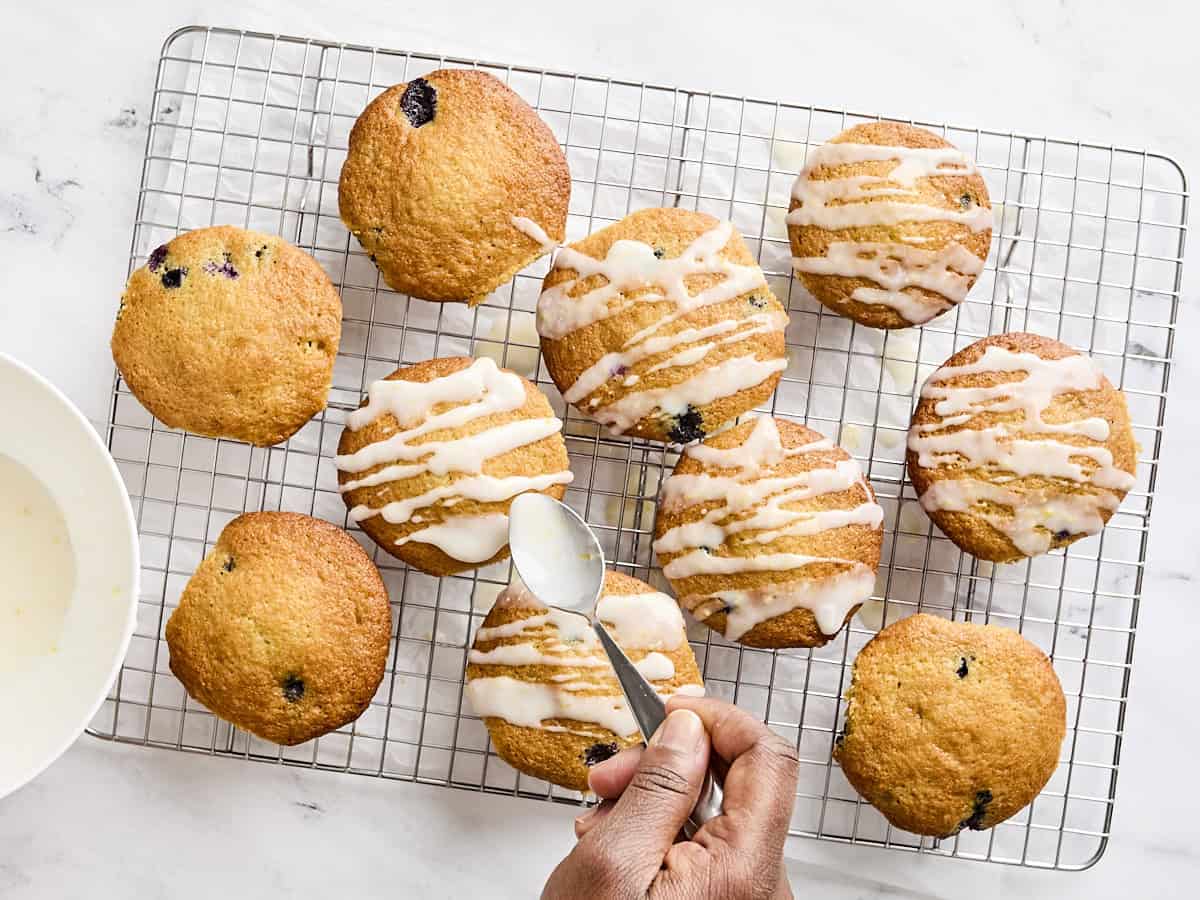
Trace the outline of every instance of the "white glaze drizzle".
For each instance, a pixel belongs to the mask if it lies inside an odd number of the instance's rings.
[[[938,250],[926,250],[899,243],[839,241],[831,244],[824,257],[793,257],[792,261],[795,271],[813,274],[863,278],[875,282],[879,287],[855,287],[850,298],[863,303],[890,306],[912,324],[922,324],[964,299],[975,276],[983,271],[984,261],[961,244],[953,241]],[[909,292],[907,288],[918,288],[940,295],[941,301],[924,294]]]
[[[532,219],[521,216],[511,216],[511,222],[513,226],[539,244],[544,252],[551,252],[559,246],[557,242],[551,239],[540,225]]]
[[[502,502],[526,491],[538,491],[572,481],[570,470],[527,476],[496,477],[482,473],[485,461],[559,432],[563,424],[554,417],[513,420],[458,439],[414,443],[415,439],[439,430],[457,428],[481,417],[520,409],[526,402],[525,385],[518,375],[500,370],[493,360],[484,356],[463,369],[431,381],[381,380],[370,384],[367,404],[347,416],[347,427],[357,431],[387,414],[394,416],[404,430],[334,460],[339,471],[357,474],[382,465],[381,469],[340,485],[342,493],[430,473],[439,476],[462,472],[464,476],[411,497],[374,508],[359,503],[348,514],[355,523],[379,514],[392,525],[427,519],[416,512],[440,503],[445,509],[467,499],[483,502]],[[508,518],[502,512],[481,515],[449,517],[398,539],[398,546],[413,541],[431,544],[456,559],[473,563],[488,560],[506,545]],[[437,413],[433,410],[445,404],[458,404]]]
[[[920,194],[914,190],[918,178],[950,175],[969,176],[977,172],[969,157],[955,148],[913,148],[884,145],[845,143],[828,143],[810,152],[807,167],[796,177],[791,196],[801,204],[787,214],[788,225],[810,225],[830,230],[897,224],[908,221],[942,221],[963,223],[976,233],[991,228],[993,222],[991,209],[976,202],[967,210],[954,210],[911,201]],[[811,178],[816,169],[873,161],[892,161],[897,162],[886,175],[858,175],[821,179]],[[879,200],[880,197],[907,198]]]
[[[782,581],[765,588],[685,596],[680,602],[702,619],[727,606],[725,637],[736,640],[757,624],[801,606],[812,611],[823,633],[835,634],[851,608],[870,595],[875,577],[870,568],[854,560],[786,552],[766,552],[751,556],[723,556],[718,551],[732,535],[755,530],[755,540],[765,546],[787,535],[809,535],[852,524],[880,528],[884,511],[870,499],[849,509],[786,510],[785,505],[866,485],[854,460],[838,460],[835,464],[786,475],[773,475],[772,469],[789,457],[828,450],[834,446],[825,438],[792,449],[783,446],[774,417],[761,416],[741,445],[724,449],[697,444],[684,452],[708,468],[730,472],[671,475],[664,484],[661,501],[667,511],[713,501],[722,501],[696,521],[669,528],[654,544],[656,554],[678,554],[662,570],[669,579],[751,572],[780,572]],[[829,562],[839,567],[837,573],[817,579],[788,578],[782,574]]]
[[[497,554],[508,542],[509,517],[501,512],[474,516],[455,517],[446,522],[433,524],[396,540],[396,545],[402,545],[411,542],[431,544],[453,558],[467,563],[479,563],[487,561]]]
[[[973,199],[969,209],[953,209],[921,202],[915,188],[918,178],[975,175],[976,169],[969,157],[954,148],[912,148],[871,144],[831,143],[812,151],[807,167],[797,176],[791,196],[800,203],[787,215],[787,224],[837,230],[858,227],[895,225],[905,221],[962,223],[976,233],[993,227],[992,210]],[[840,241],[832,243],[824,257],[793,257],[793,268],[798,272],[820,275],[864,278],[876,282],[877,288],[858,286],[850,296],[854,301],[891,307],[911,324],[923,324],[964,299],[973,279],[983,268],[983,260],[955,240],[933,251],[907,245],[927,242],[921,235],[903,243]],[[819,179],[812,178],[816,169],[873,161],[895,161],[886,175],[858,175]],[[941,300],[907,290],[916,287],[941,296]]]
[[[637,733],[637,727],[599,641],[585,616],[553,608],[546,608],[524,588],[516,584],[502,592],[497,602],[538,611],[520,620],[478,629],[467,661],[475,664],[503,666],[535,665],[590,670],[595,675],[571,672],[551,676],[549,682],[532,682],[497,674],[470,679],[465,691],[476,715],[500,718],[518,726],[601,736],[596,732],[545,724],[549,719],[568,719],[594,724],[624,737]],[[626,650],[650,650],[635,665],[665,699],[675,693],[702,693],[700,686],[686,685],[676,688],[662,682],[675,678],[675,663],[661,651],[677,649],[685,639],[684,622],[676,602],[663,593],[655,592],[630,595],[604,594],[597,603],[596,617],[606,624],[615,640]],[[477,649],[480,644],[521,637],[519,642],[497,644],[486,650]]]
[[[1090,358],[1079,353],[1052,360],[991,344],[975,363],[940,368],[922,387],[921,398],[934,400],[939,422],[912,425],[907,445],[923,469],[963,466],[952,476],[936,478],[919,499],[926,512],[941,510],[977,515],[1006,535],[1023,554],[1036,555],[1047,551],[1055,533],[1095,534],[1104,527],[1103,513],[1115,510],[1121,500],[1117,493],[1133,488],[1135,477],[1115,465],[1111,452],[1100,443],[1078,445],[1056,439],[1060,435],[1079,437],[1095,442],[1107,441],[1110,431],[1108,421],[1095,417],[1048,423],[1043,415],[1058,394],[1100,390],[1103,376]],[[1067,480],[1083,490],[1067,492],[1016,491],[1001,483],[1030,476]],[[1020,373],[1023,377],[987,386],[964,387],[948,384],[955,378],[989,372]],[[977,429],[960,428],[982,413],[1020,413],[1020,421],[1003,421]],[[984,481],[966,472],[983,469],[993,481]],[[996,506],[1008,508],[1008,515],[995,511]]]
[[[562,248],[555,259],[554,268],[575,270],[576,276],[543,292],[538,303],[537,328],[544,339],[559,340],[578,330],[612,317],[639,303],[671,302],[672,308],[633,336],[618,351],[610,352],[588,367],[562,394],[567,401],[577,405],[613,379],[630,388],[652,372],[696,364],[718,345],[741,341],[755,334],[787,329],[787,316],[777,311],[756,314],[739,321],[726,321],[703,327],[666,332],[666,327],[700,308],[724,302],[767,284],[759,266],[738,264],[719,255],[734,233],[731,223],[724,222],[699,236],[679,257],[657,259],[652,245],[625,239],[613,242],[604,259],[597,259],[571,248]],[[739,356],[744,361],[726,369],[733,376],[725,387],[703,371],[674,385],[652,389],[656,393],[635,401],[651,391],[626,392],[607,404],[594,396],[586,405],[596,418],[619,434],[657,410],[666,415],[678,415],[690,405],[701,405],[757,384],[787,366],[783,360],[759,361]],[[732,331],[736,332],[703,348],[687,348],[641,373],[629,375],[628,370],[648,357]],[[716,284],[692,294],[687,284],[687,277],[704,274],[724,276]],[[569,296],[576,283],[593,276],[603,276],[605,283],[576,297]],[[623,297],[624,291],[647,290],[635,299]]]

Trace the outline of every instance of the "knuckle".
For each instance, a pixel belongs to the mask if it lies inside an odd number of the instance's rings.
[[[645,793],[662,794],[687,795],[691,789],[687,777],[669,766],[664,764],[650,764],[642,767],[638,770],[630,784],[630,789]]]
[[[759,749],[781,774],[785,774],[790,778],[794,778],[798,772],[799,764],[799,754],[794,745],[769,729],[758,742]]]

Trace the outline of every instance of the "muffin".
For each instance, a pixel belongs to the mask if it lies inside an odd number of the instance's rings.
[[[164,424],[206,436],[232,438],[264,447],[289,438],[326,404],[341,333],[341,299],[320,265],[310,256],[280,238],[231,226],[217,226],[184,233],[152,252],[146,265],[131,274],[121,301],[111,342],[114,360],[127,385],[146,409]]]
[[[825,306],[864,325],[880,328],[903,328],[927,322],[962,301],[984,266],[990,247],[992,215],[986,184],[969,158],[938,135],[905,123],[875,122],[853,126],[809,154],[807,165],[795,181],[787,222],[795,269],[808,291]]]
[[[704,213],[674,208],[640,210],[557,253],[539,299],[537,319],[546,368],[566,400],[588,416],[609,427],[610,432],[681,444],[697,440],[769,398],[786,366],[784,333],[788,319],[738,232],[730,225]]]
[[[653,548],[681,605],[711,628],[744,645],[765,648],[824,646],[872,593],[881,550],[883,513],[856,462],[840,447],[800,424],[764,415],[687,448],[661,490]]]
[[[391,87],[370,103],[353,126],[339,184],[339,207],[342,220],[377,264],[386,283],[398,291],[429,300],[478,302],[564,238],[571,179],[565,157],[551,130],[517,94],[493,76],[482,71],[446,69]]]
[[[956,353],[925,381],[908,436],[907,468],[923,508],[951,540],[970,555],[997,562],[1010,562],[1058,548],[1100,531],[1134,483],[1137,450],[1124,398],[1090,359],[1058,341],[1032,334],[1015,332],[985,338]]]
[[[572,478],[561,426],[545,396],[532,383],[488,359],[457,358],[433,359],[397,370],[385,379],[372,383],[362,407],[348,415],[335,460],[341,493],[350,511],[350,517],[387,552],[426,573],[445,576],[498,561],[508,557],[508,509],[513,497],[532,490],[560,499]]]
[[[504,590],[478,630],[468,657],[466,695],[473,711],[483,719],[499,756],[519,771],[570,789],[586,791],[589,767],[642,740],[607,657],[585,616],[548,608],[520,585]],[[703,694],[702,680],[686,635],[683,619],[673,599],[635,578],[609,570],[596,610],[597,618],[606,625],[614,639],[664,699],[675,693]]]
[[[165,628],[171,669],[190,695],[218,716],[263,739],[285,745],[300,744],[358,719],[374,696],[384,674],[391,635],[391,615],[386,590],[377,569],[357,542],[336,526],[307,516],[285,512],[260,512],[241,515],[225,526],[212,552],[198,566]]]
[[[852,786],[896,827],[922,835],[948,837],[965,828],[983,830],[1007,819],[1029,804],[1054,773],[1066,727],[1066,705],[1061,685],[1047,656],[1016,631],[996,626],[951,621],[920,613],[887,626],[866,645],[854,661],[843,735],[837,739],[834,755]]]

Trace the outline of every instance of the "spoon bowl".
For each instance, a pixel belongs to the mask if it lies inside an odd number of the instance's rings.
[[[581,516],[568,506],[546,495],[527,492],[515,498],[510,507],[509,545],[514,564],[521,578],[532,593],[548,604],[552,597],[554,606],[591,617],[603,587],[605,570],[604,555],[597,538]]]

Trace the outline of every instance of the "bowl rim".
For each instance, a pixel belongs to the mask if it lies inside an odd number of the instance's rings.
[[[100,455],[118,491],[128,545],[131,549],[131,567],[125,626],[108,675],[87,708],[87,714],[43,760],[33,766],[8,787],[0,786],[0,799],[15,793],[41,775],[69,749],[87,729],[106,699],[124,663],[136,625],[138,604],[140,596],[141,568],[140,539],[127,486],[102,436],[66,394],[43,375],[10,354],[0,351],[0,368],[9,367],[28,378],[62,406],[85,434],[88,445]]]

